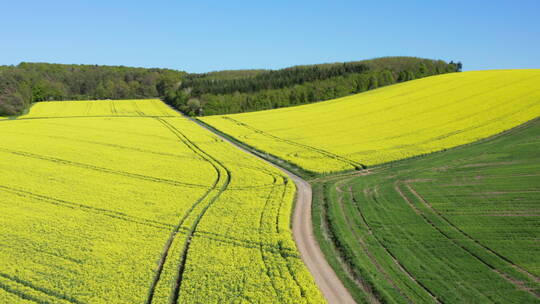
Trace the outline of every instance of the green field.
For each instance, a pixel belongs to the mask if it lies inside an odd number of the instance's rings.
[[[0,303],[148,303],[322,303],[326,302],[302,260],[291,234],[291,216],[296,187],[284,172],[239,149],[157,100],[103,100],[89,101],[39,102],[25,116],[0,118],[0,229]],[[510,70],[446,74],[403,83],[335,100],[286,109],[200,118],[200,120],[272,161],[307,176],[313,188],[313,228],[328,261],[358,303],[540,303],[540,125],[540,70]]]
[[[290,216],[295,190],[294,184],[281,171],[250,155],[241,151],[173,111],[158,100],[106,100],[101,101],[47,102],[35,104],[29,114],[13,119],[0,119],[0,216],[0,303],[220,303],[318,303],[324,301],[300,258],[291,235]]]
[[[540,304],[540,0],[510,1],[357,1],[30,1],[2,1],[0,61],[0,304]]]
[[[540,116],[540,70],[501,70],[454,73],[424,78],[326,102],[284,109],[198,118],[203,122],[262,153],[275,162],[286,165],[309,179],[314,189],[313,225],[326,257],[358,302],[403,303],[439,302],[444,303],[540,303],[540,123],[536,118]]]
[[[313,180],[314,190],[314,223],[321,245],[332,264],[360,302],[415,303],[439,301],[443,303],[539,303],[540,290],[540,120],[537,120],[485,141],[419,158],[410,159],[376,167],[369,171],[340,175]]]

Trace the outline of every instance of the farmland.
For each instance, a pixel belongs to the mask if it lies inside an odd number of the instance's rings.
[[[406,82],[326,102],[266,111],[218,116],[201,117],[202,121],[223,132],[257,149],[285,160],[305,170],[318,174],[357,169],[438,151],[465,144],[502,132],[540,116],[540,90],[537,85],[540,80],[540,70],[494,70],[444,74]]]
[[[296,190],[295,184],[284,172],[239,149],[157,100],[101,100],[97,101],[37,102],[25,116],[0,118],[0,223],[0,303],[266,303],[325,303],[291,235],[291,216]],[[540,296],[539,206],[540,196],[540,107],[539,70],[504,70],[445,74],[402,83],[331,101],[277,110],[198,118],[202,122],[238,141],[240,145],[309,177],[313,190],[313,207],[306,217],[299,216],[309,226],[312,216],[314,233],[329,264],[358,303],[463,303],[467,302],[536,303]],[[312,192],[303,184],[299,197]]]
[[[295,190],[294,184],[279,170],[235,148],[189,120],[182,117],[157,100],[106,100],[100,101],[46,102],[35,104],[27,115],[16,118],[0,118],[0,223],[0,303],[214,303],[222,301],[233,302],[318,303],[324,301],[298,254],[290,229],[290,216]]]
[[[540,249],[539,245],[540,187],[540,91],[537,84],[540,79],[540,70],[505,70],[446,74],[395,85],[327,102],[276,110],[199,118],[203,122],[252,148],[270,160],[291,167],[308,178],[313,188],[313,227],[320,245],[328,261],[358,303],[538,303],[540,296]]]
[[[540,1],[286,1],[31,1],[2,2],[0,62],[0,304],[540,304]]]
[[[540,118],[500,135],[480,142],[419,158],[408,159],[375,167],[368,170],[318,178],[311,181],[314,188],[314,226],[322,248],[331,263],[359,302],[392,303],[416,303],[437,301],[444,303],[538,303],[540,295],[540,247],[538,241],[540,233]]]

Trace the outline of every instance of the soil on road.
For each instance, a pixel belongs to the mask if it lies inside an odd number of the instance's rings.
[[[312,191],[311,186],[307,181],[283,168],[267,160],[254,151],[251,151],[224,137],[210,128],[196,120],[193,121],[215,134],[222,139],[232,144],[243,151],[252,154],[284,172],[293,180],[297,188],[297,199],[294,212],[292,224],[293,230],[293,235],[302,259],[315,279],[315,281],[323,295],[329,304],[343,304],[356,303],[347,289],[342,283],[326,260],[317,242],[313,230],[311,205],[312,207]]]

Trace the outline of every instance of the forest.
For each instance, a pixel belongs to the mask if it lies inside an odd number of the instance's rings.
[[[16,66],[0,66],[0,115],[19,115],[26,111],[32,103],[45,101],[70,100],[119,99],[131,99],[154,98],[164,96],[166,92],[172,89],[179,84],[182,78],[187,73],[168,69],[156,69],[136,68],[120,66],[74,65],[39,63],[21,63]]]
[[[146,68],[136,68],[120,66],[74,65],[39,63],[21,63],[15,66],[0,66],[0,115],[8,116],[23,114],[33,102],[65,100],[127,99],[160,98],[185,114],[192,116],[238,113],[298,105],[337,98],[396,83],[433,75],[461,71],[462,64],[414,57],[383,57],[374,59],[352,62],[296,66],[277,70],[243,70],[221,71],[199,74],[168,69]]]
[[[278,108],[309,103],[337,98],[396,83],[439,74],[461,71],[462,63],[458,63],[412,57],[383,57],[364,61],[298,66],[277,70],[266,70],[226,71],[201,74],[188,74],[179,86],[174,90],[169,91],[164,100],[188,115],[208,115],[236,113]]]

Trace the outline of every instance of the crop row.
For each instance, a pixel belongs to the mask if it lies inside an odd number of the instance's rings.
[[[290,215],[296,187],[280,171],[233,147],[192,122],[176,114],[159,101],[56,102],[36,104],[26,118],[2,121],[0,131],[5,135],[0,146],[0,171],[10,173],[0,176],[0,244],[0,272],[21,282],[0,278],[0,297],[16,302],[60,303],[65,300],[72,303],[183,303],[237,301],[287,303],[318,303],[324,301],[298,254],[290,229]]]
[[[375,90],[330,101],[295,107],[248,113],[202,117],[202,121],[221,131],[261,151],[274,155],[308,171],[319,173],[334,172],[375,165],[410,157],[427,154],[465,144],[500,133],[540,116],[540,89],[535,85],[540,78],[540,70],[505,70],[501,71],[482,71],[445,74],[385,87]]]
[[[424,302],[461,303],[470,301],[516,303],[536,303],[540,296],[537,241],[539,203],[538,178],[538,145],[537,136],[540,131],[540,122],[536,120],[510,132],[483,142],[427,156],[381,166],[362,176],[347,175],[319,180],[315,186],[315,219],[319,220],[315,227],[324,227],[316,233],[327,255],[337,257],[332,264],[360,302],[378,301],[391,303]]]

